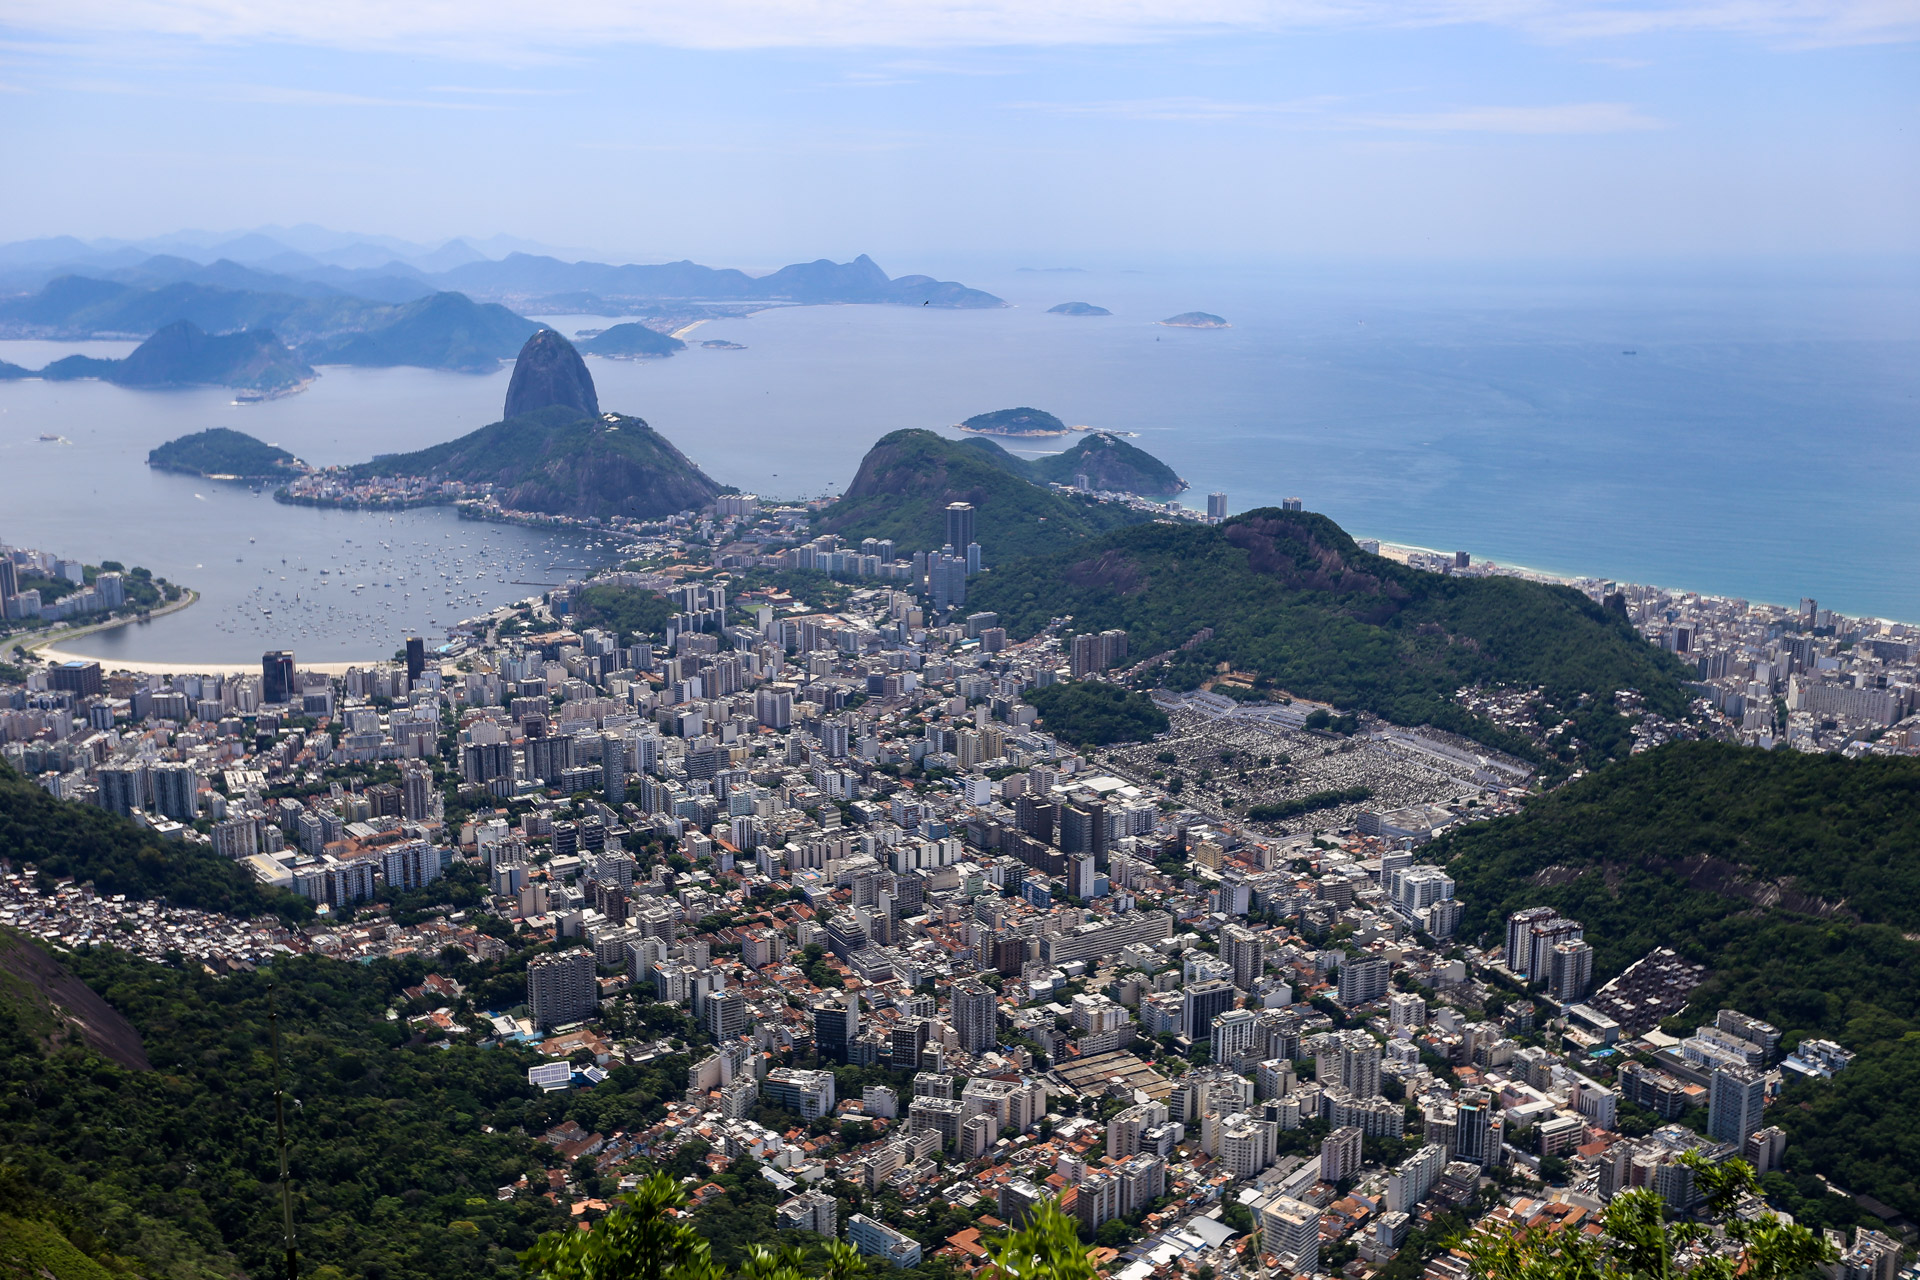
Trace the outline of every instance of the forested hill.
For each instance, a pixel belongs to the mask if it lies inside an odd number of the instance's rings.
[[[1657,946],[1670,946],[1713,970],[1684,1015],[1690,1026],[1729,1006],[1774,1023],[1789,1047],[1808,1035],[1834,1039],[1861,1056],[1829,1084],[1796,1084],[1768,1116],[1789,1131],[1788,1168],[1817,1171],[1920,1219],[1920,1005],[1920,760],[1910,758],[1847,759],[1704,743],[1675,743],[1634,757],[1530,802],[1523,815],[1468,827],[1436,843],[1429,855],[1445,862],[1468,912],[1462,934],[1494,946],[1506,912],[1546,904],[1581,922],[1596,953],[1596,986]]]
[[[945,541],[946,506],[956,501],[973,503],[975,536],[989,565],[999,565],[1019,556],[1042,553],[1146,517],[1123,505],[1067,496],[1029,481],[1007,466],[1008,454],[998,459],[973,446],[981,442],[956,442],[927,430],[909,429],[887,434],[870,449],[844,496],[820,515],[813,527],[856,541],[868,537],[892,539],[902,553],[938,549]]]
[[[1539,761],[1551,770],[1623,757],[1631,747],[1629,725],[1613,708],[1614,694],[1637,689],[1650,709],[1676,719],[1688,708],[1684,668],[1577,590],[1502,577],[1474,578],[1431,574],[1361,551],[1337,524],[1318,514],[1264,509],[1243,514],[1220,526],[1153,524],[1129,528],[1001,568],[981,581],[968,607],[995,611],[1016,638],[1031,636],[1055,617],[1071,615],[1074,632],[1124,628],[1138,657],[1176,649],[1206,626],[1215,634],[1154,674],[1170,688],[1192,689],[1213,676],[1220,662],[1259,676],[1260,684],[1408,725],[1430,723]],[[1546,726],[1575,721],[1552,750],[1468,713],[1452,697],[1463,685],[1539,691],[1539,717]]]
[[[308,911],[304,900],[263,890],[247,870],[201,845],[166,840],[124,818],[88,804],[58,800],[0,760],[0,852],[17,863],[32,863],[43,876],[93,882],[101,895],[123,894],[141,900],[163,899],[175,905],[250,917],[275,912],[297,918]]]

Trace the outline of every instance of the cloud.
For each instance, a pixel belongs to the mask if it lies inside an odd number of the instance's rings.
[[[1170,98],[1076,102],[1028,102],[1009,104],[1012,108],[1075,116],[1102,116],[1141,121],[1210,122],[1240,121],[1280,123],[1296,128],[1335,131],[1544,135],[1607,134],[1664,128],[1664,123],[1620,102],[1509,106],[1470,106],[1420,112],[1371,113],[1351,111],[1346,98],[1316,97],[1276,103],[1240,102],[1195,98]]]
[[[580,0],[533,10],[510,0],[334,0],[319,6],[308,0],[8,0],[3,26],[14,31],[53,35],[170,36],[220,43],[274,42],[331,47],[407,50],[512,59],[621,43],[716,50],[808,47],[937,48],[1131,43],[1206,34],[1368,27],[1381,28],[1471,24],[1511,28],[1547,40],[1605,39],[1663,32],[1711,32],[1757,37],[1790,47],[1920,40],[1920,9],[1910,0],[1136,0],[717,0],[691,5],[672,0]]]

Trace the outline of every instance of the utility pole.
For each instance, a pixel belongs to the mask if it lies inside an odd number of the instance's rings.
[[[283,1237],[285,1264],[285,1280],[298,1280],[298,1269],[294,1230],[285,1118],[285,1102],[282,1082],[280,1036],[275,995],[277,984],[270,983],[268,987],[269,999],[269,1013],[274,1063],[274,1095],[276,1114],[279,1176],[283,1211]]]

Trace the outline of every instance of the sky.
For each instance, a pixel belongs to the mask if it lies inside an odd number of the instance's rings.
[[[191,227],[223,230],[308,222],[423,241],[504,234],[635,261],[681,258],[753,267],[824,255],[1127,259],[1138,254],[1225,262],[1330,255],[1377,259],[1849,257],[1920,254],[1920,0],[935,0],[709,0],[699,3],[485,0],[0,0],[0,241],[59,234],[133,238]]]

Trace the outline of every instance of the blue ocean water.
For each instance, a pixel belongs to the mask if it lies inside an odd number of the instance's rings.
[[[871,306],[787,308],[701,325],[682,354],[660,361],[589,360],[605,407],[644,416],[718,480],[767,495],[811,496],[844,488],[873,439],[899,427],[944,428],[980,411],[1025,403],[1077,424],[1127,431],[1191,482],[1190,503],[1221,489],[1235,511],[1296,495],[1355,533],[1547,569],[1791,603],[1808,594],[1842,611],[1920,621],[1920,286],[1912,272],[1644,270],[1630,277],[1564,269],[1174,268],[1013,271],[956,263],[941,274],[992,290],[1014,306],[978,312]],[[248,431],[317,463],[346,462],[441,441],[496,419],[508,376],[330,368],[301,396],[243,407],[219,391],[136,392],[93,383],[0,382],[0,467],[8,476],[0,539],[87,556],[135,558],[209,593],[198,608],[92,644],[101,653],[172,661],[256,657],[277,625],[258,614],[259,566],[231,563],[252,554],[338,566],[350,539],[438,548],[429,559],[486,602],[526,594],[528,582],[607,551],[522,530],[478,531],[441,511],[386,518],[283,507],[248,491],[149,472],[142,459],[156,443],[214,424]],[[445,625],[448,601],[370,586],[335,607],[301,614],[302,643],[332,659],[390,655],[386,632]],[[35,367],[75,346],[0,342],[0,358]],[[1223,315],[1227,330],[1168,329],[1153,322],[1192,309]],[[1108,306],[1113,316],[1075,319],[1045,313],[1065,300]],[[604,317],[543,317],[566,333],[611,323]],[[521,568],[503,575],[462,556],[484,550]],[[745,351],[701,348],[714,338],[744,344]]]

